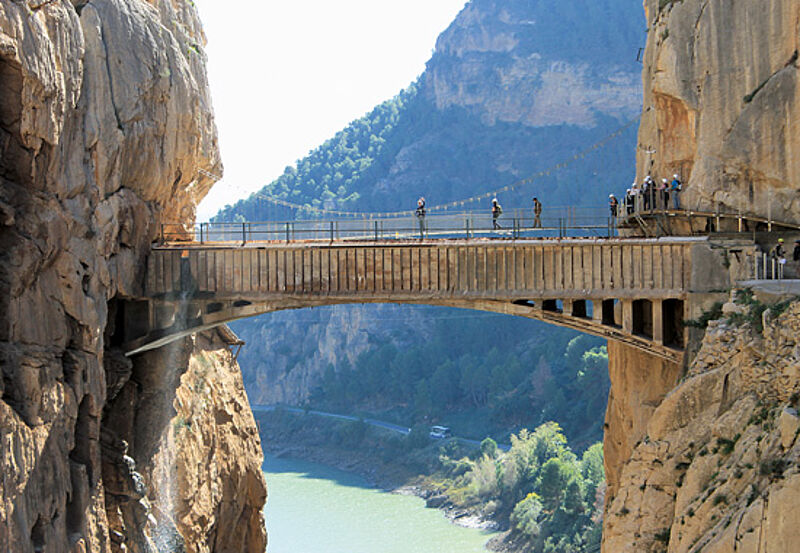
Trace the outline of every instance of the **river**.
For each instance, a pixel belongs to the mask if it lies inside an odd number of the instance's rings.
[[[371,487],[361,477],[326,466],[298,460],[278,458],[267,455],[263,466],[268,486],[268,500],[265,509],[266,524],[269,536],[268,553],[485,553],[484,545],[491,536],[490,532],[456,526],[448,521],[439,510],[426,509],[422,500],[415,497],[389,493]]]

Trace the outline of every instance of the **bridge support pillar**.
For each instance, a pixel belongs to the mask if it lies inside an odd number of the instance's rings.
[[[663,311],[663,300],[657,300],[652,303],[653,338],[653,340],[660,345],[664,345],[664,334]]]
[[[634,328],[633,304],[633,300],[624,299],[626,300],[621,300],[622,308],[622,325],[623,331],[632,335]]]
[[[603,300],[592,300],[592,321],[598,324],[603,324]]]

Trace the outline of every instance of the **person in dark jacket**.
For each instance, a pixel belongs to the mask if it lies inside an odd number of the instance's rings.
[[[417,204],[417,209],[415,210],[415,214],[418,219],[420,235],[420,239],[424,238],[425,227],[426,205],[426,201],[424,197],[419,197]]]
[[[491,211],[492,215],[493,229],[496,230],[501,229],[501,228],[498,222],[498,218],[502,213],[502,208],[495,197],[492,201],[492,206]]]
[[[619,202],[613,194],[609,194],[609,205],[610,215],[612,219],[616,219],[618,215],[619,207]]]
[[[533,205],[534,217],[533,228],[542,228],[541,218],[542,208],[542,204],[537,197],[533,197]]]

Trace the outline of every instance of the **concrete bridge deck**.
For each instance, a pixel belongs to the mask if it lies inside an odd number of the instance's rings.
[[[146,287],[142,301],[130,303],[125,348],[131,355],[161,346],[179,337],[234,320],[277,310],[350,303],[426,304],[483,310],[533,318],[622,342],[678,363],[681,359],[688,339],[682,321],[692,316],[690,298],[709,289],[716,281],[708,276],[708,259],[715,259],[708,238],[479,239],[351,241],[184,243],[154,247],[148,261]]]

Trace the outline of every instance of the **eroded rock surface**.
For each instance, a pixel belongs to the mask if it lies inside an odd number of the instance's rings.
[[[618,479],[607,501],[604,534],[604,551],[617,553],[650,551],[689,552],[791,553],[796,550],[800,520],[797,515],[800,504],[800,444],[797,439],[800,422],[796,412],[800,387],[800,302],[793,303],[786,312],[776,317],[767,312],[763,336],[748,325],[736,327],[724,321],[711,322],[699,354],[685,377],[652,412],[628,459],[617,465]]]
[[[94,0],[90,2],[0,0],[0,366],[0,550],[23,553],[44,552],[156,551],[152,528],[158,507],[146,477],[163,434],[169,426],[174,391],[191,350],[171,359],[157,356],[126,361],[118,352],[122,331],[116,316],[118,303],[139,293],[144,259],[162,221],[192,221],[195,207],[212,183],[207,174],[221,171],[205,68],[204,37],[193,3],[182,0]],[[151,401],[141,401],[137,415],[143,425],[122,431],[110,424],[115,417],[113,405],[125,405],[130,398],[130,377],[153,391]],[[170,364],[172,377],[156,370]],[[222,469],[207,478],[225,476]]]
[[[798,21],[800,17],[800,4],[793,0],[767,0],[756,2],[732,2],[725,0],[684,0],[680,1],[646,0],[645,5],[649,34],[644,61],[645,112],[640,129],[638,155],[639,181],[649,172],[661,177],[680,172],[687,184],[681,201],[689,208],[715,209],[718,205],[729,210],[751,211],[783,221],[800,222],[800,161],[792,154],[800,145],[800,93],[798,89]]]

